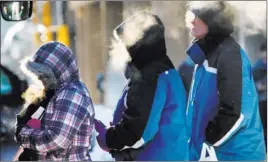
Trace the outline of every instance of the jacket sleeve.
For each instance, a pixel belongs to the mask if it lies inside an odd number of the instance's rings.
[[[219,108],[217,114],[212,121],[209,121],[206,131],[206,140],[215,146],[219,146],[228,140],[234,133],[238,131],[241,126],[243,119],[243,115],[241,114],[242,86],[242,63],[240,51],[239,49],[231,49],[233,50],[228,49],[225,53],[221,53],[219,57],[218,64],[217,77],[218,91],[220,103]]]
[[[67,90],[61,92],[56,99],[54,106],[55,111],[52,117],[44,129],[33,129],[29,127],[23,127],[19,134],[19,143],[25,148],[30,148],[36,150],[40,152],[48,152],[59,149],[64,149],[68,148],[71,144],[75,135],[83,121],[89,114],[87,110],[88,106],[90,106],[89,100],[85,97],[74,90],[75,91]]]
[[[135,148],[137,148],[143,145],[147,141],[143,141],[142,136],[148,121],[152,107],[157,84],[156,81],[153,83],[149,83],[143,80],[133,83],[130,87],[127,96],[126,109],[123,113],[123,119],[119,123],[112,127],[107,130],[106,137],[106,141],[108,148],[120,150],[125,147],[130,147],[134,145],[134,144],[139,146]],[[159,100],[165,100],[163,98]]]

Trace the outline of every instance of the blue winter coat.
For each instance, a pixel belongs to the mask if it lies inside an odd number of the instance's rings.
[[[191,135],[190,144],[190,160],[206,160],[210,159],[215,160],[265,160],[265,147],[264,143],[263,130],[258,109],[258,99],[251,68],[250,62],[246,54],[232,37],[227,37],[210,54],[205,54],[198,43],[194,42],[187,52],[195,64],[189,96],[187,108],[187,119],[188,129]]]
[[[135,160],[188,160],[188,142],[189,136],[187,135],[186,124],[185,112],[186,108],[186,97],[185,92],[182,81],[176,70],[172,68],[162,71],[157,78],[155,87],[152,82],[152,87],[144,87],[143,92],[137,88],[134,93],[143,93],[149,96],[153,95],[151,107],[144,107],[138,111],[141,113],[145,113],[148,111],[143,109],[150,109],[150,113],[148,117],[144,118],[145,119],[140,118],[140,120],[146,120],[146,125],[144,129],[138,130],[143,132],[140,141],[139,139],[138,143],[142,144],[138,147],[136,142],[133,146],[127,148],[136,148],[143,147],[139,152]],[[118,102],[117,106],[114,113],[113,124],[117,124],[123,119],[123,115],[126,110],[127,105],[128,101],[126,100],[133,97],[131,96],[132,92],[129,95],[128,90],[135,87],[135,81],[130,81],[123,91],[121,97]],[[163,67],[163,65],[160,61],[153,64],[150,68],[156,70],[161,68],[158,67]],[[146,105],[146,101],[143,101],[149,98],[145,98],[138,101],[136,101],[141,103],[129,103],[135,105]],[[129,122],[132,122],[129,116]],[[171,62],[165,59],[170,64]],[[155,75],[151,73],[152,77]]]

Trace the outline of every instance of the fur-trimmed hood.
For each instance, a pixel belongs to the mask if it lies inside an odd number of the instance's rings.
[[[58,42],[50,42],[43,45],[36,51],[35,55],[24,63],[25,69],[29,71],[35,75],[41,80],[44,82],[45,80],[46,85],[50,87],[47,88],[52,88],[52,89],[61,87],[68,83],[69,81],[79,79],[79,75],[77,63],[75,57],[70,49],[64,45]]]
[[[233,6],[227,2],[223,1],[192,1],[187,3],[186,8],[197,16],[207,24],[209,29],[209,33],[213,33],[230,34],[234,31],[235,15],[235,10]]]

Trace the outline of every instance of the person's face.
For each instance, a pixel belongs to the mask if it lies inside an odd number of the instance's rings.
[[[208,27],[201,19],[194,15],[191,11],[187,11],[185,19],[186,23],[186,25],[190,30],[190,32],[191,36],[192,36],[199,39],[202,38],[204,38],[208,33]]]
[[[48,78],[41,76],[43,77],[38,76],[38,78],[42,83],[46,91],[47,90],[50,88],[50,83]]]
[[[51,72],[49,73],[42,73],[42,72],[38,74],[38,78],[42,83],[45,89],[45,90],[52,89],[56,89],[57,84],[56,83],[55,77],[53,77]]]

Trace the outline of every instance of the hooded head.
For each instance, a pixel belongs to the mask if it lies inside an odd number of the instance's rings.
[[[24,65],[25,65],[26,69],[38,77],[39,80],[43,82],[44,87],[47,89],[53,89],[58,88],[64,85],[70,81],[70,80],[79,79],[77,63],[75,57],[72,53],[70,49],[64,45],[58,42],[50,42],[41,46],[36,52],[32,59],[27,61]]]
[[[233,7],[228,3],[224,1],[190,1],[186,6],[187,10],[191,12],[197,17],[203,21],[208,27],[208,34],[225,35],[230,35],[234,30],[235,12]]]
[[[145,11],[137,14],[129,18],[114,29],[114,36],[118,42],[122,43],[126,49],[131,59],[131,63],[139,69],[143,68],[154,60],[156,60],[166,56],[166,51],[164,33],[164,26],[159,17]]]

